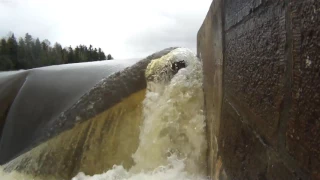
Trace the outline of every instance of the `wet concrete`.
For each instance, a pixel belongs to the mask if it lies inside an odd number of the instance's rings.
[[[218,143],[218,139],[219,135],[221,110],[222,96],[222,92],[223,52],[222,25],[222,13],[221,8],[222,4],[221,1],[214,1],[212,4],[207,16],[203,23],[201,28],[198,33],[198,38],[197,51],[198,56],[203,63],[204,82],[203,87],[204,91],[205,111],[207,125],[208,153],[207,151],[208,161],[207,168],[209,173],[211,177],[214,177],[217,172],[215,169],[215,164],[217,163]],[[216,33],[209,33],[214,32]]]
[[[320,159],[319,153],[320,137],[319,84],[319,70],[320,12],[320,2],[312,0],[301,1],[291,0],[282,1],[278,0],[214,0],[207,16],[198,34],[198,56],[202,57],[204,64],[204,88],[206,100],[207,123],[214,128],[208,128],[208,137],[217,137],[217,140],[211,138],[208,145],[218,143],[218,147],[212,148],[210,154],[214,154],[215,149],[218,149],[217,155],[208,159],[212,174],[219,174],[220,178],[235,179],[319,179]],[[215,56],[223,51],[223,76],[216,75],[222,69],[218,66],[214,66],[215,62],[220,61],[220,56]],[[216,103],[215,97],[220,91],[219,81],[223,82],[222,87],[223,100],[221,104]],[[216,171],[215,164],[221,160],[223,164],[221,168]],[[222,42],[214,38],[222,31]],[[222,44],[222,50],[216,43]],[[217,23],[222,20],[222,27]],[[220,119],[213,119],[217,117],[221,113]],[[220,107],[221,111],[217,111]]]

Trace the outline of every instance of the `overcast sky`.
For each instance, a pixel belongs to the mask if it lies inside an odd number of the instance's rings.
[[[18,37],[24,36],[28,31],[33,37],[39,37],[40,40],[47,39],[52,43],[58,42],[64,47],[70,45],[74,47],[79,44],[83,44],[87,45],[91,44],[95,47],[101,47],[105,53],[110,53],[116,58],[144,57],[154,52],[167,47],[178,46],[187,47],[195,51],[196,49],[196,38],[197,32],[203,22],[212,0],[83,0],[0,0],[0,37],[6,36],[10,30]]]

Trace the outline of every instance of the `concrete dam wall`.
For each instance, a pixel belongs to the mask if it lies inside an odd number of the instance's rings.
[[[10,95],[10,89],[17,88],[22,84],[19,91],[12,91],[14,98],[9,99],[6,104],[10,109],[3,114],[4,127],[1,140],[0,153],[1,160],[0,173],[0,179],[11,180],[99,180],[120,180],[155,179],[178,180],[191,179],[206,180],[206,151],[205,124],[203,111],[202,68],[202,63],[191,50],[184,48],[168,48],[145,58],[132,65],[107,62],[101,67],[90,67],[90,64],[83,64],[85,68],[75,72],[73,68],[64,66],[52,67],[54,71],[42,68],[20,75],[26,77],[24,82],[22,77],[17,85],[5,83],[17,76],[16,72],[4,74],[1,82],[7,84],[5,89]],[[99,71],[108,73],[89,78],[94,82],[81,86],[80,82],[89,82],[70,78],[70,74],[77,79],[84,72],[91,72],[96,75]],[[63,73],[70,72],[69,76]],[[103,79],[96,82],[99,78]],[[56,104],[61,106],[52,106]]]
[[[213,0],[211,7],[198,33],[197,52],[199,58],[203,61],[204,81],[205,111],[207,123],[208,153],[208,171],[211,176],[221,179],[320,179],[320,43],[320,1],[316,0]]]

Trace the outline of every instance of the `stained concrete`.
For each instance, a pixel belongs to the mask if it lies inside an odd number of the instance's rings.
[[[214,0],[203,24],[198,33],[198,56],[204,61],[204,87],[206,106],[206,115],[208,127],[209,147],[208,165],[212,177],[218,177],[228,179],[320,179],[319,153],[320,137],[319,85],[320,33],[320,2],[313,0],[300,1],[296,0]],[[218,103],[215,97],[222,93],[222,103]],[[222,68],[213,64],[222,61]],[[220,33],[222,41],[216,38]],[[222,76],[216,76],[222,71]],[[222,48],[216,44],[222,44]],[[221,167],[216,165],[222,163]],[[212,146],[218,144],[216,148]]]
[[[310,176],[314,179],[320,179],[320,43],[320,1],[313,1],[309,0],[305,1],[293,1],[292,1],[288,8],[290,15],[289,22],[292,28],[290,32],[291,42],[289,49],[291,52],[291,64],[292,69],[290,70],[291,84],[291,98],[288,107],[288,111],[285,138],[286,149],[297,161],[300,167],[301,167],[307,172],[313,174]]]
[[[197,51],[198,56],[203,63],[203,70],[205,75],[203,80],[204,82],[204,86],[203,88],[205,93],[204,97],[205,105],[205,113],[207,120],[207,132],[211,132],[207,134],[208,144],[208,150],[207,154],[208,158],[208,168],[207,172],[212,176],[216,173],[215,168],[218,150],[218,146],[217,141],[219,136],[220,120],[221,113],[222,93],[222,84],[223,58],[222,45],[223,41],[222,36],[222,22],[221,1],[214,1],[212,4],[207,16],[203,23],[201,28],[198,33],[198,38]],[[216,33],[209,33],[214,32]]]

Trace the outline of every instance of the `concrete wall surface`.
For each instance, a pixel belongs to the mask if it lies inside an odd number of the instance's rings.
[[[198,56],[202,59],[204,67],[204,77],[205,109],[208,127],[208,171],[213,178],[226,179],[320,179],[320,1],[316,0],[214,0],[198,34]]]

